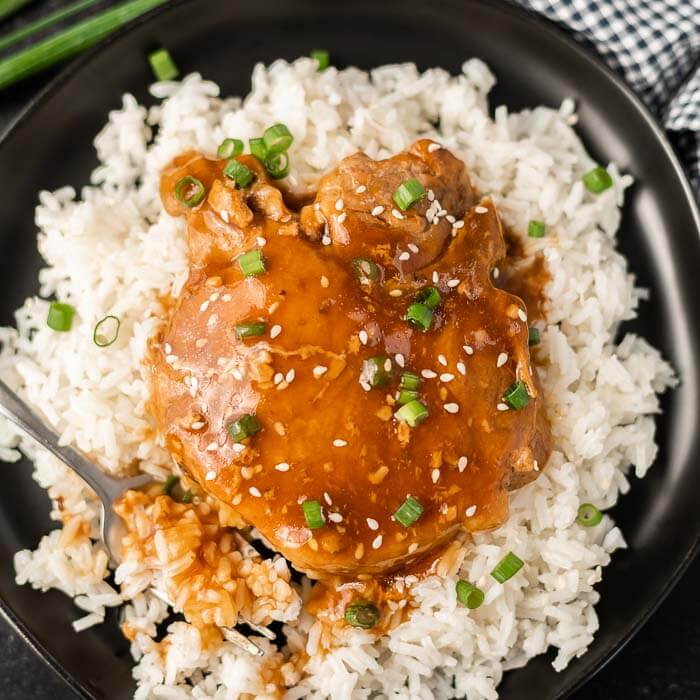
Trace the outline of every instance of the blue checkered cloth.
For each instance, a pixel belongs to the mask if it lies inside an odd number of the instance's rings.
[[[573,34],[575,38],[592,47],[612,69],[621,74],[642,99],[665,128],[685,165],[696,192],[700,193],[700,0],[512,0],[519,5],[542,14]]]

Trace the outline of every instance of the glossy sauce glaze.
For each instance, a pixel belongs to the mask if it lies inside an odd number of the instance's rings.
[[[186,217],[191,273],[160,336],[155,339],[150,363],[153,413],[173,456],[204,489],[231,506],[299,569],[313,576],[358,576],[392,571],[423,558],[464,528],[473,532],[500,525],[508,515],[508,491],[532,480],[549,457],[550,439],[541,390],[528,348],[528,310],[521,299],[493,286],[491,271],[506,255],[501,223],[492,201],[475,196],[463,163],[435,143],[425,140],[393,158],[378,162],[356,153],[321,180],[315,202],[293,211],[253,156],[238,157],[257,176],[250,188],[238,189],[222,173],[226,162],[185,153],[163,172],[160,195],[169,214]],[[414,428],[395,418],[398,383],[403,370],[421,374],[419,395],[430,416]],[[429,330],[417,330],[403,319],[417,292],[429,285],[439,289],[442,299]],[[190,210],[174,197],[176,183],[189,174],[205,185],[208,197]],[[403,213],[390,197],[399,185],[415,176],[428,195]],[[227,426],[244,414],[255,414],[263,429],[239,444],[232,439]],[[502,397],[517,378],[524,383],[531,400],[522,410],[509,410]],[[420,501],[424,513],[408,528],[392,516],[409,495]],[[236,259],[250,250],[262,251],[266,272],[246,278]],[[369,388],[365,361],[379,355],[390,377],[385,387]],[[316,499],[323,506],[324,527],[309,529],[300,503]],[[379,265],[380,280],[359,280],[352,263],[358,257]],[[264,321],[264,335],[240,340],[235,325]]]

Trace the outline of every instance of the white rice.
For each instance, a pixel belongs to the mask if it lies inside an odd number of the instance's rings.
[[[1,329],[0,375],[43,412],[65,440],[94,456],[106,470],[117,473],[135,459],[151,474],[164,475],[171,461],[149,430],[147,381],[139,363],[162,310],[158,298],[178,292],[187,272],[183,223],[162,212],[158,196],[159,173],[172,157],[189,147],[212,153],[224,136],[249,139],[274,122],[284,121],[296,137],[291,152],[293,186],[313,188],[320,174],[359,148],[379,159],[403,149],[420,136],[432,136],[464,158],[479,191],[494,195],[506,222],[522,237],[528,251],[545,253],[552,278],[547,290],[551,304],[538,355],[557,447],[540,479],[512,495],[510,520],[494,532],[476,535],[452,571],[413,586],[420,605],[411,618],[376,643],[364,630],[345,630],[330,653],[319,653],[320,623],[305,612],[287,626],[289,650],[306,649],[310,657],[301,675],[283,666],[290,698],[441,697],[496,698],[501,674],[554,646],[557,671],[585,652],[598,628],[595,586],[614,551],[626,544],[609,516],[594,528],[579,527],[574,520],[582,501],[608,509],[630,488],[629,471],[642,478],[656,457],[653,414],[658,412],[658,393],[674,383],[671,369],[643,339],[629,335],[616,343],[619,322],[632,318],[643,295],[614,246],[623,194],[632,179],[608,165],[615,186],[596,197],[585,190],[580,176],[594,165],[572,128],[576,119],[571,99],[556,109],[540,107],[513,114],[501,105],[489,119],[486,99],[495,79],[482,62],[470,59],[457,77],[436,68],[420,74],[413,64],[386,66],[367,73],[354,69],[317,71],[312,59],[255,67],[252,93],[244,99],[220,99],[218,87],[194,74],[178,82],[156,84],[151,92],[163,101],[148,110],[127,94],[95,142],[100,164],[79,197],[71,188],[41,193],[36,213],[39,248],[47,263],[40,275],[40,297],[54,295],[78,308],[72,332],[57,334],[46,327],[47,300],[30,298],[17,313],[17,329]],[[75,620],[77,630],[102,621],[106,607],[126,603],[123,618],[137,633],[132,644],[139,698],[234,698],[242,693],[271,698],[275,690],[259,674],[265,663],[226,643],[214,650],[203,650],[197,630],[181,621],[168,626],[166,654],[153,645],[157,624],[168,616],[164,604],[147,592],[148,574],[137,569],[120,571],[124,594],[107,584],[107,557],[96,539],[97,506],[78,478],[3,422],[0,426],[0,459],[15,460],[18,447],[36,461],[35,478],[52,496],[55,516],[67,524],[43,538],[34,552],[18,552],[15,561],[18,582],[65,591],[87,615]],[[453,587],[458,574],[484,589],[486,604],[473,612],[457,604]],[[118,342],[100,350],[91,341],[94,323],[109,313],[123,320]],[[499,585],[487,574],[509,549],[527,563],[506,585]],[[527,239],[527,222],[534,218],[547,223],[546,237]]]

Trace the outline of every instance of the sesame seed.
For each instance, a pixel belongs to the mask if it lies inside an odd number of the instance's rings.
[[[201,304],[199,308],[200,312],[204,312],[208,309],[209,303],[209,301],[207,300]]]
[[[418,548],[419,547],[418,543],[414,542],[408,548],[408,553],[411,554],[415,552]]]
[[[386,372],[390,372],[392,368],[392,364],[391,359],[387,358],[384,363],[383,367]]]
[[[284,375],[283,374],[278,372],[274,375],[273,382],[276,385],[280,384],[284,379]]]
[[[327,492],[323,492],[325,493],[323,494],[325,502],[330,506],[333,504],[332,500],[330,496]]]
[[[206,481],[211,481],[215,479],[216,477],[216,472],[212,470],[211,470],[206,473],[205,478]]]
[[[461,229],[464,225],[464,221],[462,220],[458,221],[456,221],[453,226],[454,229]]]
[[[368,335],[366,331],[367,330],[362,329],[359,333],[359,338],[360,342],[364,345],[366,345],[368,341]]]
[[[218,450],[218,443],[216,442],[210,442],[205,449],[206,451],[210,451],[210,452]]]
[[[295,371],[294,369],[290,369],[287,373],[285,379],[287,383],[290,383],[294,381],[295,375]]]
[[[337,218],[337,220],[338,224],[342,224],[346,219],[347,218],[347,214],[346,212],[342,212]]]
[[[477,206],[476,208],[475,206],[475,212],[479,214],[483,214],[488,212],[488,209],[485,207],[481,206]]]
[[[497,368],[499,368],[506,364],[507,360],[508,362],[508,354],[503,352],[498,355],[496,364]]]
[[[456,223],[456,220],[454,216],[448,214],[446,217],[445,217],[448,222],[452,224]]]
[[[314,367],[312,371],[314,377],[318,378],[320,377],[327,372],[327,367],[321,365],[317,365],[319,366]]]
[[[398,258],[401,261],[406,261],[410,259],[410,253],[408,252],[404,252],[400,254]]]
[[[217,322],[219,317],[218,318],[218,314],[214,313],[207,320],[207,326],[210,327],[214,326]]]
[[[461,375],[465,376],[466,374],[466,367],[464,363],[460,361],[456,364],[457,369]]]
[[[466,517],[470,518],[476,513],[477,507],[476,505],[472,505],[465,510],[465,513]]]
[[[382,545],[383,539],[382,535],[378,535],[373,541],[372,544],[372,548],[376,550],[379,549]]]
[[[243,375],[241,371],[237,368],[232,368],[231,373],[234,377],[236,380],[241,381],[243,380]]]
[[[385,207],[381,205],[376,205],[371,211],[371,215],[376,217],[380,215],[384,212],[385,208]]]
[[[398,289],[394,289],[389,292],[389,296],[395,297],[399,297],[403,294],[402,290]]]
[[[419,251],[419,247],[416,245],[412,243],[409,243],[407,247],[408,247],[409,250],[415,254],[417,254]]]
[[[274,468],[278,471],[281,472],[285,472],[289,471],[290,467],[288,463],[284,462],[283,462],[276,464]]]
[[[445,356],[441,354],[439,355],[438,356],[438,361],[441,365],[446,366],[448,365],[448,362]]]
[[[500,411],[507,411],[509,410],[509,406],[507,404],[503,403],[498,403],[497,406],[497,410]]]
[[[364,391],[369,391],[371,390],[371,386],[367,381],[360,379],[359,382]]]
[[[313,206],[316,211],[320,210],[320,204],[319,202],[315,202]]]
[[[196,421],[192,423],[190,427],[194,430],[198,430],[204,427],[205,423],[202,421]]]
[[[437,271],[433,271],[432,276],[432,280],[434,284],[438,284],[439,282],[439,275]]]
[[[527,322],[527,316],[526,312],[522,309],[518,309],[518,316],[522,322]]]
[[[273,339],[277,337],[281,333],[282,329],[282,328],[279,324],[275,324],[271,329],[270,332],[270,337]]]
[[[439,469],[436,468],[432,470],[431,475],[432,482],[435,484],[439,480],[441,473]]]
[[[260,236],[256,237],[257,246],[263,247],[265,246],[267,241],[266,240],[264,237]]]
[[[343,447],[347,445],[347,441],[346,441],[342,439],[335,439],[332,443],[334,447]]]
[[[500,275],[500,271],[498,267],[494,267],[493,271],[493,275],[494,279],[498,279]]]
[[[279,421],[276,421],[273,426],[276,433],[281,436],[285,436],[286,433],[284,425]]]
[[[344,202],[342,198],[339,198],[335,203],[335,209],[338,211],[342,211],[344,207]]]
[[[328,518],[331,522],[338,523],[342,522],[343,521],[343,517],[340,513],[334,512],[332,512],[328,514]]]
[[[367,525],[370,529],[375,531],[379,529],[379,525],[378,521],[372,518],[367,518],[366,521]]]
[[[461,456],[458,460],[457,464],[459,472],[463,472],[466,468],[468,464],[468,458],[465,456]]]
[[[427,148],[428,152],[432,153],[442,148],[441,144],[435,142],[430,144]]]
[[[357,194],[361,194],[365,192],[367,188],[366,187],[365,185],[360,185],[355,190]]]
[[[322,238],[321,240],[322,244],[327,246],[331,244],[331,237],[327,234],[325,234]]]
[[[456,403],[447,403],[443,406],[445,411],[451,414],[455,414],[459,412],[459,405]]]
[[[240,443],[237,443],[233,445],[232,449],[234,453],[234,454],[239,454],[245,451],[246,447],[246,446]]]
[[[165,343],[164,348],[166,355],[170,355],[172,352],[172,347],[169,343]]]
[[[460,280],[458,279],[451,279],[447,281],[447,286],[450,288],[454,288],[460,285]]]
[[[230,220],[229,216],[229,212],[225,210],[220,211],[220,215],[223,221],[228,224]]]
[[[400,353],[395,354],[395,360],[398,366],[402,368],[405,366],[405,360],[404,356]]]
[[[421,375],[425,378],[430,379],[434,378],[438,375],[434,371],[427,369],[425,369],[421,371]]]
[[[428,200],[431,202],[433,202],[435,198],[435,195],[432,189],[428,189],[427,194]]]
[[[533,460],[533,467],[534,471],[539,471],[539,465],[537,460]]]
[[[195,346],[198,348],[202,348],[207,345],[208,341],[208,339],[204,338],[198,338],[195,342]]]
[[[249,494],[253,496],[258,498],[262,495],[258,488],[254,486],[249,488]]]
[[[226,302],[230,302],[232,299],[232,295],[227,293],[222,296],[222,301]]]
[[[328,288],[329,286],[329,280],[327,276],[323,275],[320,279],[320,283],[323,288]]]
[[[439,509],[439,512],[443,515],[445,515],[447,512],[448,511],[448,507],[447,503],[442,503]]]
[[[439,376],[441,382],[447,383],[450,382],[454,379],[454,375],[450,373],[444,373]]]
[[[473,355],[474,353],[474,349],[470,346],[468,345],[464,345],[463,348],[466,354],[469,355]]]
[[[400,220],[404,219],[404,218],[403,214],[396,209],[392,209],[392,216]]]

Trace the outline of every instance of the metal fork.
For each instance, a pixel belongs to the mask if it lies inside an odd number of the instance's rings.
[[[127,478],[115,478],[107,474],[81,453],[69,446],[59,444],[59,436],[13,391],[0,379],[0,414],[17,426],[53,454],[85,481],[94,490],[100,501],[100,536],[113,561],[118,562],[123,523],[112,507],[114,503],[128,490],[141,488],[154,481],[152,476],[144,474]],[[224,635],[229,641],[253,655],[261,656],[265,653],[258,645],[234,628],[222,628]],[[235,533],[235,538],[242,551],[259,556],[258,552],[239,533]],[[270,639],[275,639],[275,634],[270,629],[242,620],[253,630]],[[172,603],[164,592],[151,588],[152,593],[171,607]]]

